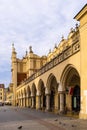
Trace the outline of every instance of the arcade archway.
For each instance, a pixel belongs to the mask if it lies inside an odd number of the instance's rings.
[[[39,108],[43,110],[46,108],[46,101],[45,88],[44,83],[40,78],[38,85],[39,96],[40,100],[40,104]]]
[[[57,107],[58,109],[58,84],[56,78],[53,74],[49,74],[51,75],[49,76],[47,82],[47,86],[49,93],[50,99],[49,103],[49,107],[51,111],[55,111],[56,109]],[[48,95],[47,94],[47,96],[48,96]]]
[[[80,110],[80,77],[78,72],[74,67],[70,65],[71,66],[67,66],[64,71],[61,79],[63,90],[65,90],[65,98],[64,103],[65,101],[64,105],[64,108],[68,110],[67,111],[79,112]]]
[[[31,106],[32,108],[36,108],[36,93],[37,93],[35,84],[33,82],[31,89]]]

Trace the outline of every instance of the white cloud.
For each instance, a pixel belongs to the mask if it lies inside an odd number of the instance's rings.
[[[26,48],[28,51],[29,46],[32,45],[33,47],[34,52],[39,55],[46,55],[51,47],[52,50],[56,42],[58,44],[61,39],[62,34],[64,34],[66,38],[68,34],[71,27],[75,26],[75,22],[76,22],[73,18],[87,2],[86,0],[80,0],[79,2],[75,0],[71,1],[72,0],[65,0],[67,1],[61,0],[52,0],[54,1],[46,0],[7,0],[0,0],[0,73],[3,73],[0,76],[1,81],[0,82],[5,82],[5,83],[7,86],[10,81],[11,53],[11,46],[12,42],[14,42],[18,57],[21,57],[25,55]],[[6,80],[6,77],[2,75],[5,75],[4,74],[8,77]],[[7,75],[5,74],[6,72],[7,74]],[[39,52],[38,50],[39,48]]]

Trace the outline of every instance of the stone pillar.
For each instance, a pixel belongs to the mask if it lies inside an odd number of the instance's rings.
[[[41,104],[40,102],[41,106],[41,109],[43,109],[43,95],[41,95]]]
[[[30,96],[28,99],[29,107],[33,107],[31,106],[32,102],[32,98]]]
[[[17,103],[17,107],[19,104],[19,98],[18,96]]]
[[[28,100],[29,98],[27,94],[26,101],[26,106],[29,107],[29,102]]]
[[[21,106],[21,102],[22,102],[20,97],[20,108]]]
[[[23,106],[23,96],[22,98],[22,108]]]
[[[31,97],[32,102],[32,106],[30,107],[35,108],[34,101],[34,96]]]
[[[60,94],[58,92],[58,112],[60,109]]]
[[[30,101],[31,97],[28,97],[28,107],[31,107],[31,102]]]
[[[62,91],[60,94],[60,113],[63,113],[64,111],[64,93]]]
[[[18,96],[18,102],[17,106],[19,106],[19,102],[20,100]]]
[[[17,105],[21,106],[21,99],[19,97],[19,104]]]
[[[51,94],[50,90],[46,87],[45,91],[46,99],[46,111],[50,111],[50,92]]]
[[[50,111],[50,94],[47,94],[46,97],[46,110],[49,111]]]
[[[41,96],[39,96],[41,95],[37,96],[38,100],[38,109],[41,109]]]
[[[21,98],[21,108],[23,105],[23,98]]]
[[[26,95],[24,98],[25,102],[24,107],[26,107]]]
[[[41,109],[41,93],[38,89],[37,93],[36,104],[36,109]]]
[[[24,96],[23,98],[23,102],[22,106],[24,107]]]

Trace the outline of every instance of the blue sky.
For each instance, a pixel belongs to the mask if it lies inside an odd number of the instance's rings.
[[[7,87],[11,81],[11,54],[13,41],[17,52],[17,58],[21,58],[25,55],[26,49],[28,52],[30,44],[33,48],[33,52],[41,56],[43,55],[47,55],[50,49],[52,50],[56,44],[58,45],[61,40],[62,34],[66,39],[69,32],[70,32],[70,28],[74,27],[77,22],[77,21],[72,18],[79,12],[82,7],[86,4],[87,0],[39,0],[0,0],[0,83],[4,83],[6,88]]]

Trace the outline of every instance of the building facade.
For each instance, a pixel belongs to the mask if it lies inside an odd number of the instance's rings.
[[[87,89],[86,85],[87,79],[87,45],[86,47],[87,39],[87,3],[81,10],[74,18],[81,23],[78,26],[76,23],[76,27],[73,29],[72,27],[66,40],[63,36],[60,43],[54,47],[53,52],[49,51],[49,53],[47,56],[43,56],[41,57],[33,53],[32,47],[29,48],[29,52],[26,52],[25,56],[21,59],[18,59],[16,53],[14,46],[13,44],[12,46],[12,55],[11,60],[12,58],[12,66],[11,70],[12,74],[13,94],[13,105],[17,105],[21,107],[27,107],[44,110],[47,111],[53,111],[57,113],[61,113],[72,112],[76,113],[81,118],[87,119]]]
[[[5,104],[8,105],[12,105],[13,103],[13,84],[11,82],[8,87],[9,88],[5,88]]]
[[[4,91],[5,87],[4,84],[0,84],[0,103],[3,104],[4,102]]]

